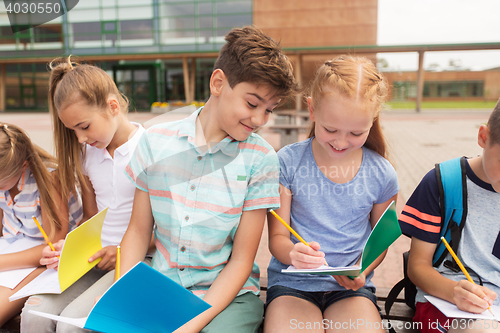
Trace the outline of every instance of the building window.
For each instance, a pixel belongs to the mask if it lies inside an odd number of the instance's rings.
[[[92,41],[101,40],[101,24],[97,21],[92,22],[72,23],[73,40],[77,42],[80,41]]]
[[[15,40],[16,38],[10,26],[0,26],[0,44],[15,44],[16,41]]]
[[[34,42],[38,43],[53,42],[62,42],[61,34],[62,36],[62,27],[59,23],[59,25],[44,25],[38,26],[33,28]]]
[[[101,24],[102,33],[111,33],[116,34],[117,32],[117,22],[115,21],[103,21]]]
[[[122,40],[127,39],[152,39],[153,35],[152,20],[127,20],[125,21],[120,21],[120,26],[121,38]]]
[[[484,81],[446,81],[442,82],[424,82],[424,97],[444,98],[451,97],[482,97],[483,93]]]

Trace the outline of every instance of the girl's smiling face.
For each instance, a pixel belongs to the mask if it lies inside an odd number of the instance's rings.
[[[314,103],[311,97],[308,98],[308,103],[311,120],[315,122],[315,138],[325,153],[332,158],[337,159],[343,159],[364,145],[367,139],[374,120],[374,111],[367,110],[366,104],[359,103],[354,100],[332,92],[322,97],[319,103]]]

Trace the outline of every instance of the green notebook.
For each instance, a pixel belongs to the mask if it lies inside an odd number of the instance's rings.
[[[361,257],[360,265],[357,265],[345,267],[339,267],[321,266],[315,269],[297,269],[293,266],[289,266],[287,269],[283,269],[281,273],[294,274],[306,274],[329,275],[345,275],[354,277],[359,275],[377,259],[402,233],[399,224],[395,208],[395,202],[393,201],[387,208],[380,218],[371,232],[369,237],[364,247]]]

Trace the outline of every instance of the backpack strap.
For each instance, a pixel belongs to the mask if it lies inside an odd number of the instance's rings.
[[[416,288],[409,278],[407,274],[409,251],[406,251],[403,255],[403,266],[404,278],[394,285],[387,296],[385,303],[386,318],[388,322],[389,333],[396,333],[396,332],[392,324],[390,324],[390,311],[393,305],[397,299],[400,293],[404,288],[404,296],[405,302],[409,307],[415,311],[416,307],[415,304]]]
[[[461,236],[461,232],[465,224],[467,213],[467,197],[466,176],[465,157],[460,157],[437,164],[435,168],[439,191],[441,212],[441,231],[440,236],[445,237],[454,251],[457,252]],[[433,259],[433,266],[438,267],[447,255],[446,246],[439,240]]]

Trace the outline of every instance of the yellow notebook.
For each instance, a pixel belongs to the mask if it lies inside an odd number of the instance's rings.
[[[76,228],[67,235],[60,257],[58,270],[52,269],[48,269],[9,298],[12,301],[35,294],[44,294],[48,293],[55,294],[60,294],[85,274],[92,268],[99,263],[101,259],[99,258],[90,263],[87,261],[90,257],[102,248],[101,241],[101,234],[102,228],[107,211],[106,208]]]

